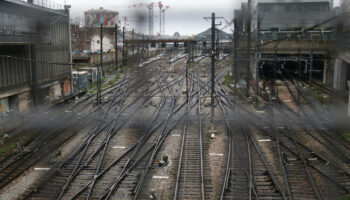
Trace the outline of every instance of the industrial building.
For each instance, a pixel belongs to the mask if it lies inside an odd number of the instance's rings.
[[[0,31],[0,100],[1,104],[0,114],[11,112],[21,112],[26,111],[31,107],[41,104],[51,103],[56,100],[71,93],[72,89],[71,82],[71,52],[69,10],[70,6],[64,6],[53,4],[49,4],[45,1],[36,2],[30,1],[25,1],[3,0],[0,4]]]
[[[255,78],[257,70],[261,68],[268,74],[273,74],[274,71],[278,71],[282,68],[290,73],[306,79],[312,78],[321,81],[326,84],[333,85],[334,88],[341,89],[346,88],[337,86],[339,80],[336,76],[334,65],[337,62],[332,54],[335,47],[335,28],[337,24],[335,20],[327,21],[336,16],[336,11],[333,7],[333,1],[325,0],[293,0],[289,1],[273,0],[258,0],[253,3],[249,12],[251,17],[250,36],[252,42],[261,44],[259,49],[248,49],[246,54],[256,58],[250,61],[250,71]],[[248,9],[247,4],[242,4],[242,10],[235,10],[235,14],[237,22],[237,29],[242,32],[247,41],[247,17]],[[248,46],[247,42],[239,41],[241,46]],[[310,26],[315,28],[309,30]]]
[[[118,20],[119,13],[114,11],[104,9],[101,7],[98,9],[92,9],[84,13],[85,17],[85,27],[90,31],[91,35],[91,51],[92,53],[96,53],[100,51],[100,32],[101,24],[103,27],[103,51],[105,52],[110,51],[115,48],[114,47],[115,45],[114,41],[115,25],[117,24]]]
[[[335,89],[342,90],[349,90],[350,85],[348,85],[350,80],[350,19],[346,16],[344,16],[337,25],[336,41],[335,60],[334,82],[333,84]],[[350,13],[350,1],[343,1],[340,11],[342,13]]]
[[[298,30],[310,27],[332,17],[334,14],[333,8],[332,1],[328,0],[292,0],[288,1],[280,0],[258,0],[253,4],[252,13],[252,30],[254,31],[257,27],[258,18],[260,22],[260,30],[266,30],[287,31]],[[335,23],[327,23],[317,28],[322,30],[332,29]]]

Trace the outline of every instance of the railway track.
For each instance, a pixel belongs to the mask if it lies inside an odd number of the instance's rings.
[[[229,105],[233,103],[226,102],[231,98],[227,97],[221,98],[219,93],[217,91],[218,98],[217,98],[220,108],[225,119],[225,124],[228,137],[228,144],[227,159],[223,187],[220,199],[286,199],[285,194],[276,176],[276,172],[272,169],[271,164],[267,161],[266,157],[248,129],[243,125],[239,125],[240,128],[233,128],[232,123],[240,124],[240,122],[231,121],[229,116],[233,116],[233,114],[229,114],[228,110],[224,105]],[[220,86],[222,91],[221,95],[225,96],[225,91],[221,84]]]
[[[281,146],[279,150],[283,152],[283,166],[285,169],[286,177],[285,179],[290,187],[291,195],[294,198],[315,199],[334,198],[339,198],[349,192],[347,185],[348,185],[349,177],[346,169],[339,165],[339,160],[327,158],[319,153],[317,153],[296,140],[300,132],[293,129],[289,123],[285,123],[290,120],[281,109],[276,109],[272,103],[269,103],[271,111],[273,123],[270,125],[275,135],[268,134]],[[327,141],[323,140],[323,135],[314,135],[313,139],[321,144],[325,144]],[[313,135],[310,131],[304,129],[308,135]],[[288,90],[293,97],[292,91],[287,84]],[[328,142],[335,141],[333,137],[333,140],[329,138]],[[305,124],[297,124],[300,126],[305,126]],[[293,99],[297,102],[295,96]]]
[[[60,145],[68,140],[74,135],[86,127],[94,123],[95,115],[96,108],[87,112],[79,117],[72,113],[68,113],[68,115],[61,118],[55,120],[51,122],[55,126],[49,126],[43,129],[39,130],[44,133],[34,139],[29,145],[25,147],[17,154],[2,161],[0,167],[0,179],[1,181],[0,188],[3,188],[5,186],[39,161]],[[119,91],[120,83],[122,82],[119,82],[115,85],[110,86],[112,87],[105,89],[103,95],[111,94],[110,88],[115,88],[115,95],[120,95]],[[79,105],[87,101],[82,101],[74,105]],[[65,137],[58,137],[62,135]]]
[[[163,72],[157,79],[158,87],[153,89],[143,90],[147,93],[139,94],[135,99],[121,109],[118,113],[132,113],[124,116],[122,122],[118,122],[120,128],[115,128],[103,137],[95,137],[100,139],[94,141],[90,148],[84,143],[67,159],[66,163],[52,179],[52,183],[42,187],[37,193],[30,195],[33,199],[47,197],[47,193],[56,194],[58,198],[79,198],[83,197],[90,198],[110,198],[114,190],[119,188],[120,181],[126,177],[131,179],[131,183],[127,178],[120,186],[120,188],[128,188],[129,192],[121,192],[117,194],[127,195],[131,195],[132,189],[135,185],[133,179],[137,178],[137,174],[128,173],[139,163],[141,163],[142,159],[147,156],[144,152],[150,152],[149,145],[145,145],[148,138],[142,138],[136,143],[130,144],[130,148],[127,147],[125,152],[121,153],[116,153],[119,155],[109,156],[105,156],[106,154],[110,155],[112,149],[108,142],[106,135],[115,134],[123,125],[126,120],[130,116],[150,99],[161,91],[171,88],[183,79],[183,74],[179,76],[169,83],[164,84],[169,74]],[[145,135],[151,134],[157,130],[161,123],[154,123],[152,122]],[[107,176],[116,174],[120,175],[115,179]],[[158,110],[154,120],[159,117],[160,110]],[[91,180],[88,185],[84,185],[86,180]],[[167,100],[162,100],[163,104],[167,104]],[[82,152],[84,144],[87,150]],[[92,175],[90,170],[94,169],[95,173]],[[145,99],[137,98],[144,95]],[[106,185],[110,185],[109,189],[106,190]],[[103,151],[100,149],[104,145]],[[164,106],[159,107],[159,109],[163,108]],[[62,182],[65,185],[62,187]],[[125,166],[120,170],[122,166]]]
[[[305,127],[302,127],[303,132],[321,145],[325,147],[326,152],[329,158],[335,156],[347,163],[348,167],[350,166],[350,149],[349,145],[338,137],[336,132],[323,121],[326,119],[322,119],[317,115],[316,110],[313,109],[304,105],[300,104],[296,96],[299,95],[310,105],[311,104],[302,92],[298,88],[292,89],[291,86],[296,85],[294,81],[291,85],[286,78],[282,76],[284,79],[285,86],[288,90],[293,100],[300,109],[300,113],[292,113],[298,117],[302,117],[309,123],[302,125]],[[299,124],[298,124],[298,126],[303,126]]]
[[[349,194],[348,185],[350,180],[347,173],[344,174],[344,169],[339,167],[337,162],[330,161],[323,156],[305,146],[295,139],[297,133],[293,133],[293,130],[286,126],[286,121],[291,120],[276,107],[272,109],[275,114],[267,120],[257,120],[260,118],[256,114],[244,109],[240,106],[233,108],[235,104],[228,95],[223,88],[217,90],[218,101],[221,108],[225,107],[231,111],[240,110],[249,115],[247,119],[256,120],[252,122],[258,131],[254,131],[254,138],[271,138],[276,145],[273,146],[274,150],[273,156],[280,164],[277,175],[277,179],[281,184],[280,189],[284,191],[285,196],[276,197],[272,195],[264,197],[268,199],[274,198],[295,199],[327,199],[342,198]],[[233,129],[227,128],[228,140],[226,172],[221,195],[221,199],[234,199],[236,194],[236,196],[241,195],[240,199],[248,199],[256,194],[249,191],[249,168],[243,169],[239,162],[245,162],[249,166],[249,159],[252,152],[246,148],[253,146],[248,144],[249,138],[242,136],[238,138],[236,143],[232,136],[232,132],[237,137],[237,129]],[[237,150],[237,146],[243,146],[243,154]],[[275,105],[271,99],[269,99],[269,105]],[[243,170],[244,174],[234,172]],[[264,130],[262,127],[270,127]],[[232,184],[231,180],[237,181]],[[233,122],[227,122],[228,125]],[[252,162],[258,159],[254,158]],[[240,187],[243,185],[248,187]]]
[[[201,115],[202,111],[202,102],[201,95],[202,97],[201,89],[199,89],[197,96],[198,100],[197,120],[193,120],[199,122],[198,126],[189,126],[188,121],[190,117],[190,113],[189,108],[187,108],[186,115],[186,121],[184,126],[184,130],[182,138],[181,145],[180,155],[178,163],[178,170],[176,180],[175,190],[174,195],[174,199],[206,199],[206,196],[209,196],[205,189],[205,183],[204,178],[205,174],[204,169],[204,160],[203,156],[204,152],[203,148],[202,129],[202,119]],[[200,74],[197,68],[197,86],[200,88]],[[192,78],[190,89],[190,94],[193,90],[195,80]],[[187,101],[192,102],[191,97]]]

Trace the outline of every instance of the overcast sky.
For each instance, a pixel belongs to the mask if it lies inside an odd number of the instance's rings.
[[[166,12],[166,22],[165,33],[172,35],[177,31],[182,35],[189,35],[196,34],[210,28],[210,22],[203,19],[203,17],[210,16],[212,12],[215,12],[217,16],[223,17],[228,21],[232,19],[233,13],[233,9],[240,7],[242,0],[162,0],[163,6],[171,6]],[[136,13],[140,13],[143,15],[148,16],[148,10],[145,8],[137,9],[133,9],[122,7],[138,3],[152,2],[147,0],[143,1],[137,0],[56,0],[56,2],[69,4],[72,6],[71,11],[72,18],[79,17],[83,19],[84,11],[91,9],[97,9],[100,7],[107,9],[118,11],[121,16],[128,16],[130,20],[135,20]],[[159,8],[155,6],[154,11],[155,16],[154,21],[155,24],[154,29],[154,33],[159,32]],[[148,33],[148,24],[147,19],[145,25],[142,29]],[[339,5],[339,0],[335,0],[335,6]],[[231,27],[224,30],[229,32]],[[227,24],[223,20],[223,25]],[[129,25],[133,25],[131,21]]]

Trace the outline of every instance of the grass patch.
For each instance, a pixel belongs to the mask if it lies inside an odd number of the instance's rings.
[[[343,196],[338,198],[336,199],[338,200],[350,200],[350,196]]]
[[[299,170],[295,170],[293,171],[293,175],[295,178],[298,174],[299,176],[300,171],[299,173]]]
[[[323,83],[323,82],[320,84],[326,87],[332,87],[332,84],[330,83]]]
[[[230,75],[230,73],[228,73],[225,75],[224,82],[223,83],[228,86],[231,86],[229,85],[234,84],[234,77],[235,79],[234,75]]]
[[[125,70],[126,70],[127,66],[128,65],[122,65],[121,67],[120,65],[120,70],[122,74]]]
[[[0,157],[4,157],[11,153],[15,149],[17,148],[17,144],[18,142],[21,146],[26,145],[30,141],[31,137],[29,136],[22,136],[20,137],[15,137],[8,140],[4,142],[6,144],[1,145],[0,148]]]
[[[319,102],[323,105],[324,110],[327,111],[331,110],[332,106],[331,107],[332,97],[329,97],[325,98],[322,94],[322,92],[318,89],[314,87],[310,87],[312,88],[309,88],[309,91],[312,96]]]
[[[350,132],[346,132],[348,133],[344,133],[343,136],[346,141],[350,143]]]
[[[210,142],[211,140],[211,134],[208,132],[206,135],[207,141]]]
[[[102,85],[102,89],[103,88],[107,87],[111,85],[119,80],[119,73],[118,75],[108,82]]]
[[[16,145],[13,141],[12,143],[5,144],[5,145],[0,147],[0,157],[3,157],[7,155],[13,151],[16,147]]]
[[[99,89],[95,88],[91,90],[90,89],[89,94],[92,94],[98,91],[98,90]]]

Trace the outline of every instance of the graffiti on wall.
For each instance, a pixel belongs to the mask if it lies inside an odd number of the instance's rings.
[[[114,27],[116,20],[117,15],[116,14],[108,13],[110,14],[102,13],[85,13],[85,25],[89,27],[98,27],[102,24],[106,27]]]
[[[2,114],[6,114],[4,113],[8,112],[8,103],[7,99],[0,99],[0,115]]]
[[[64,91],[65,95],[68,95],[70,92],[70,83],[67,79],[64,83]]]

